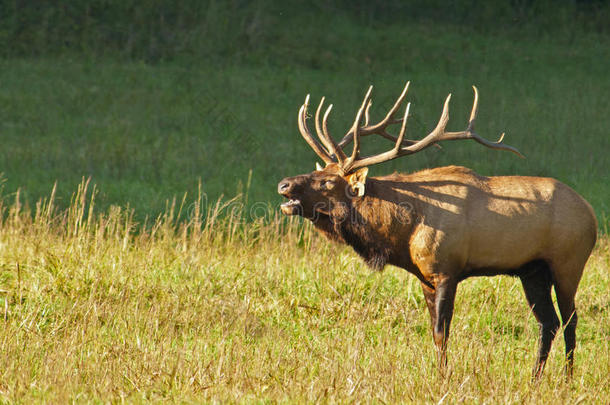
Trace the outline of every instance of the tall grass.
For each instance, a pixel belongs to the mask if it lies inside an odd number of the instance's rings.
[[[31,207],[4,197],[0,210],[0,400],[14,402],[158,401],[191,402],[311,401],[442,402],[546,403],[550,401],[595,402],[610,395],[609,290],[610,246],[607,237],[600,240],[586,269],[577,300],[579,320],[575,379],[567,384],[563,372],[563,341],[558,337],[541,383],[529,382],[537,342],[537,326],[526,305],[518,280],[502,277],[467,280],[460,285],[450,344],[450,371],[447,379],[438,376],[428,317],[417,279],[391,266],[381,273],[370,273],[348,247],[336,246],[319,237],[306,222],[279,217],[272,208],[245,227],[243,197],[206,203],[202,196],[169,201],[161,216],[136,223],[133,210],[114,206],[102,211],[95,208],[97,189],[83,180],[66,210],[57,208],[54,194]]]

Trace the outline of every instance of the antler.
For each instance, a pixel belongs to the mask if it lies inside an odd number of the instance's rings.
[[[504,132],[501,136],[498,141],[494,142],[489,141],[481,137],[474,132],[474,124],[476,119],[478,108],[478,91],[476,87],[472,85],[474,92],[474,101],[468,125],[466,130],[458,132],[446,132],[445,129],[449,119],[449,103],[451,98],[451,94],[448,95],[445,101],[442,114],[436,127],[432,132],[422,139],[409,146],[401,147],[402,140],[404,136],[408,114],[409,105],[407,105],[406,112],[402,122],[402,126],[394,148],[389,151],[376,155],[363,158],[359,158],[359,145],[360,129],[354,128],[354,146],[352,155],[346,165],[343,165],[343,171],[349,172],[359,168],[395,159],[402,156],[413,154],[422,150],[441,141],[451,140],[472,139],[485,146],[493,149],[510,151],[521,157],[524,157],[516,148],[502,143]]]
[[[376,124],[372,125],[369,125],[369,110],[372,104],[370,97],[364,110],[365,120],[364,127],[360,128],[359,131],[360,136],[365,136],[377,134],[396,143],[397,137],[390,134],[385,129],[390,125],[400,123],[403,119],[394,119],[394,117],[405,97],[409,88],[410,82],[407,82],[402,92],[395,102],[393,106],[382,120]],[[352,141],[354,136],[354,129],[353,125],[347,133],[338,144],[340,147],[344,147]],[[370,96],[373,86],[370,86],[365,99]],[[415,143],[415,141],[405,140],[404,143],[410,145]]]
[[[337,162],[344,172],[348,173],[359,168],[391,160],[403,156],[416,153],[441,141],[451,140],[472,139],[485,146],[493,149],[509,151],[514,153],[521,157],[524,157],[516,148],[502,143],[504,132],[498,141],[492,142],[481,137],[474,132],[474,128],[478,107],[478,89],[473,85],[474,95],[474,101],[467,129],[459,132],[446,132],[445,129],[449,119],[449,102],[452,94],[447,95],[440,119],[435,129],[422,139],[418,141],[404,140],[410,104],[407,104],[403,118],[396,120],[394,116],[405,98],[409,85],[408,81],[403,91],[383,120],[373,125],[369,125],[369,110],[371,106],[371,99],[372,85],[368,90],[356,115],[353,125],[341,141],[337,144],[328,133],[327,121],[332,105],[328,107],[320,125],[319,117],[325,98],[322,98],[315,117],[317,135],[324,146],[320,145],[313,137],[306,125],[306,114],[309,98],[309,94],[299,112],[299,128],[304,138],[314,150],[327,164],[334,162],[332,155],[336,156]],[[396,142],[391,150],[376,155],[360,158],[360,137],[375,134]],[[396,137],[386,132],[388,125],[401,123],[400,133]],[[347,157],[341,148],[353,140],[354,144],[351,155]],[[360,125],[364,115],[364,127]]]
[[[327,164],[332,163],[333,160],[327,150],[322,147],[318,141],[313,137],[308,128],[306,123],[307,117],[307,110],[309,102],[309,93],[305,99],[304,103],[301,107],[299,111],[298,118],[298,124],[299,130],[301,134],[305,140],[319,157]]]
[[[337,145],[334,139],[329,135],[327,121],[333,105],[329,105],[321,121],[320,116],[325,99],[326,98],[322,97],[314,118],[317,136],[320,141],[316,140],[308,128],[306,123],[307,119],[307,109],[309,105],[309,95],[307,95],[304,103],[300,109],[298,117],[299,130],[306,141],[316,153],[327,164],[333,162],[333,154],[339,164],[343,165],[347,158],[342,148],[352,141],[354,132],[354,125]],[[401,94],[396,101],[394,105],[387,114],[385,118],[376,124],[369,126],[369,110],[372,104],[370,97],[373,86],[370,86],[366,99],[363,103],[365,119],[365,126],[359,129],[360,136],[365,136],[373,134],[377,134],[394,142],[398,138],[386,132],[386,128],[392,124],[400,123],[403,120],[395,120],[394,116],[398,110],[406,95],[410,82],[407,82]],[[415,141],[405,140],[403,143],[407,145],[415,144]]]

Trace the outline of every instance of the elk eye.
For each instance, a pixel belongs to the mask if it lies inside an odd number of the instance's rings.
[[[331,190],[334,186],[334,182],[333,182],[330,180],[323,180],[321,186],[322,188],[327,190]]]

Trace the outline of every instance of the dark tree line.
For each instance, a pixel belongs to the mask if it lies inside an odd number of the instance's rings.
[[[370,26],[419,22],[460,26],[483,32],[523,29],[529,29],[534,36],[542,32],[555,31],[575,33],[594,32],[605,34],[610,32],[610,6],[604,0],[539,0],[482,1],[478,0],[413,0],[409,1],[333,0],[311,0],[307,2],[292,0],[275,1],[267,0],[152,0],[143,2],[134,0],[51,1],[45,0],[0,0],[0,56],[32,56],[65,52],[83,52],[97,55],[110,54],[152,61],[190,54],[220,56],[229,55],[273,42],[275,38],[288,35],[297,24],[319,24],[320,29],[328,29],[328,22],[338,17],[351,19],[362,25]]]

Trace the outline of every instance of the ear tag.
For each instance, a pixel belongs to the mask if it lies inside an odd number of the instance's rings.
[[[316,171],[322,171],[323,169],[323,168],[317,161],[316,163]]]

